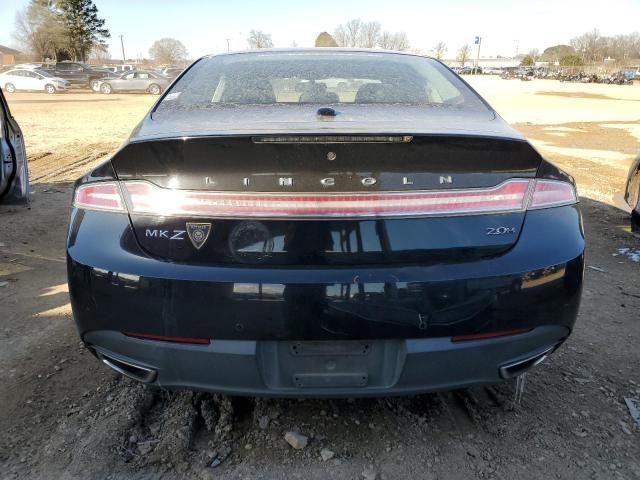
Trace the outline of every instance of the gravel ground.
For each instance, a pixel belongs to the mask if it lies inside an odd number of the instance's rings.
[[[71,317],[65,281],[64,240],[72,180],[119,144],[153,101],[153,97],[137,95],[102,96],[80,93],[52,97],[34,94],[9,95],[9,102],[25,133],[35,193],[30,207],[0,207],[0,479],[302,478],[306,479],[439,478],[640,478],[640,430],[631,417],[624,398],[640,399],[640,282],[640,265],[632,254],[640,249],[640,238],[629,232],[627,215],[612,205],[617,204],[629,163],[638,150],[640,87],[568,84],[551,81],[519,82],[477,77],[472,83],[505,117],[534,141],[544,154],[568,170],[578,180],[587,235],[588,256],[583,303],[574,335],[549,361],[527,375],[522,403],[514,404],[514,384],[505,383],[490,387],[398,398],[359,400],[276,400],[239,398],[145,388],[120,377],[100,365],[80,344]]]

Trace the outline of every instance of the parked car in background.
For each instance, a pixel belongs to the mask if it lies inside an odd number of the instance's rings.
[[[500,67],[483,67],[482,73],[488,75],[500,75],[503,73],[503,69]]]
[[[509,126],[476,92],[437,60],[410,54],[334,48],[236,52],[205,57],[194,63],[150,110],[118,152],[76,182],[67,238],[68,283],[73,314],[82,342],[106,365],[137,380],[166,388],[184,388],[245,395],[304,397],[349,397],[411,394],[489,384],[519,376],[554,352],[571,334],[579,309],[584,265],[584,235],[574,179],[541,156],[524,137]],[[339,88],[351,79],[360,79],[357,91]],[[291,89],[289,79],[305,84],[303,89]]]
[[[70,87],[70,83],[65,79],[53,76],[49,72],[42,70],[13,69],[0,74],[0,84],[6,92],[11,93],[18,91],[42,91],[51,94],[68,91]]]
[[[11,114],[1,88],[0,89],[0,198],[0,203],[27,203],[29,196],[29,184],[28,167],[23,136],[18,124]]]
[[[626,183],[624,198],[626,202],[632,210],[631,219],[632,229],[635,231],[640,231],[640,154],[632,164],[629,170]]]
[[[102,93],[106,94],[110,94],[114,92],[146,92],[154,95],[158,95],[169,85],[171,81],[165,77],[155,72],[144,70],[137,70],[135,71],[127,72],[117,77],[112,76],[100,80],[97,85],[98,90]]]
[[[92,88],[98,80],[109,75],[111,73],[109,70],[99,67],[76,62],[71,62],[63,61],[44,68],[49,73],[58,77],[63,78],[70,82],[71,86],[82,88]]]
[[[129,71],[135,70],[135,65],[125,64],[123,65],[103,65],[101,68],[108,70],[112,73],[121,73]]]
[[[13,68],[18,69],[26,69],[30,70],[37,69],[47,69],[49,68],[47,64],[43,63],[24,63],[20,64],[17,64],[13,66]]]
[[[172,80],[176,78],[184,69],[185,68],[181,68],[177,67],[179,68],[166,68],[161,71],[162,75]]]
[[[460,75],[480,74],[484,73],[482,67],[465,66],[463,67],[455,67],[451,69]]]

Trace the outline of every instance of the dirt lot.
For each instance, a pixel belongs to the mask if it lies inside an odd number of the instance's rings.
[[[629,162],[640,150],[640,87],[568,84],[551,81],[520,82],[481,77],[470,80],[510,123],[530,137],[542,152],[576,177],[581,195],[588,246],[588,266],[581,313],[573,336],[550,360],[528,375],[522,404],[513,405],[513,385],[507,383],[488,388],[380,400],[288,401],[237,398],[147,389],[115,375],[101,365],[81,346],[73,325],[65,283],[64,240],[72,181],[120,144],[154,99],[149,96],[72,93],[67,95],[15,94],[7,98],[26,135],[34,193],[31,207],[0,207],[0,479],[248,478],[387,478],[502,478],[640,478],[640,428],[633,422],[623,398],[640,399],[640,262],[634,261],[633,252],[640,250],[640,238],[629,232],[627,215],[613,206],[618,203]],[[284,433],[295,429],[310,438],[303,450],[294,450],[284,441]]]

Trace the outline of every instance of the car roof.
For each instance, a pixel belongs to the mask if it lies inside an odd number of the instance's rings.
[[[328,47],[330,48],[276,48],[252,49],[218,53],[205,55],[201,58],[210,58],[219,56],[236,55],[264,53],[305,53],[316,54],[349,53],[377,53],[395,55],[401,55],[432,59],[433,57],[418,54],[410,52],[370,48]]]

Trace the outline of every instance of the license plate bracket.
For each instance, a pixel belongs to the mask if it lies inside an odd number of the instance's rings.
[[[344,341],[262,341],[257,344],[257,354],[260,370],[266,385],[275,390],[289,389],[364,388],[383,388],[393,384],[402,370],[406,353],[403,340],[346,340]]]

